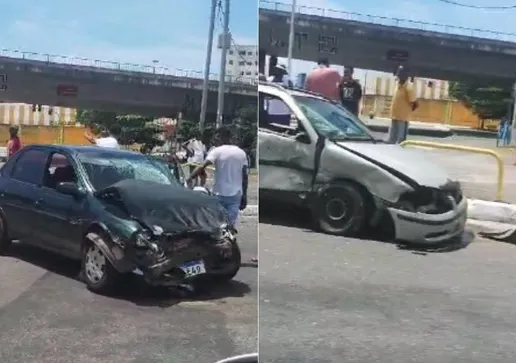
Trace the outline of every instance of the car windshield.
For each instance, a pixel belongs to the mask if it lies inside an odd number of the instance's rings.
[[[79,159],[84,167],[91,183],[95,190],[101,190],[109,186],[122,180],[131,179],[145,181],[150,181],[170,185],[178,183],[170,171],[166,162],[161,162],[157,160],[143,155],[106,152],[98,151],[100,152],[84,152],[79,155]]]
[[[308,120],[318,133],[332,140],[338,141],[345,140],[368,140],[375,141],[374,137],[370,134],[366,126],[355,116],[348,111],[343,106],[323,99],[306,96],[293,96],[298,105]]]

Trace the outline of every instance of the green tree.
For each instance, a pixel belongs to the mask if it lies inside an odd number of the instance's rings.
[[[450,84],[449,92],[451,96],[461,102],[480,118],[481,122],[480,128],[483,128],[485,119],[501,119],[507,115],[509,106],[506,100],[512,98],[512,90],[510,86],[488,86],[477,83],[455,82]]]

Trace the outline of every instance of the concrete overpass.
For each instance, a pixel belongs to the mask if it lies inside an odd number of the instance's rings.
[[[83,58],[72,58],[61,56],[40,55],[35,53],[21,52],[8,52],[4,49],[0,54],[0,102],[18,102],[80,108],[86,108],[158,116],[171,116],[180,111],[193,117],[199,117],[203,80],[202,72],[169,69],[161,67],[88,60]],[[238,109],[245,105],[256,103],[257,91],[256,83],[253,79],[243,78],[235,80],[228,77],[227,82],[224,115],[232,115]],[[209,85],[208,114],[216,115],[218,83],[215,75],[211,75]]]
[[[307,7],[299,7],[300,13],[296,14],[295,27],[296,31],[293,58],[314,61],[321,57],[327,57],[332,64],[351,65],[359,68],[393,72],[402,59],[406,58],[406,63],[411,71],[417,76],[450,80],[472,80],[476,79],[505,82],[513,82],[516,78],[516,34],[501,33],[419,22],[394,19]],[[287,57],[291,5],[275,2],[261,0],[259,12],[259,36],[260,48],[273,55]]]

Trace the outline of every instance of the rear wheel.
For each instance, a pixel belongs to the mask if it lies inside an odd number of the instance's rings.
[[[312,210],[312,214],[318,228],[325,233],[347,236],[357,236],[363,229],[366,223],[367,208],[366,201],[359,187],[351,183],[342,182],[337,185],[332,186],[321,192],[314,204]]]
[[[84,281],[90,291],[101,294],[106,294],[112,291],[117,283],[120,279],[120,273],[116,270],[100,248],[92,242],[88,242],[83,249],[82,258],[82,269],[81,274]]]
[[[5,221],[1,216],[0,218],[0,255],[5,254],[8,250],[12,243],[8,236]]]

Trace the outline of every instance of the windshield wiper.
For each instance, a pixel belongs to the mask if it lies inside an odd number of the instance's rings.
[[[332,131],[326,135],[327,138],[333,141],[371,141],[375,144],[378,140],[368,135],[358,135],[344,134],[340,131]]]

